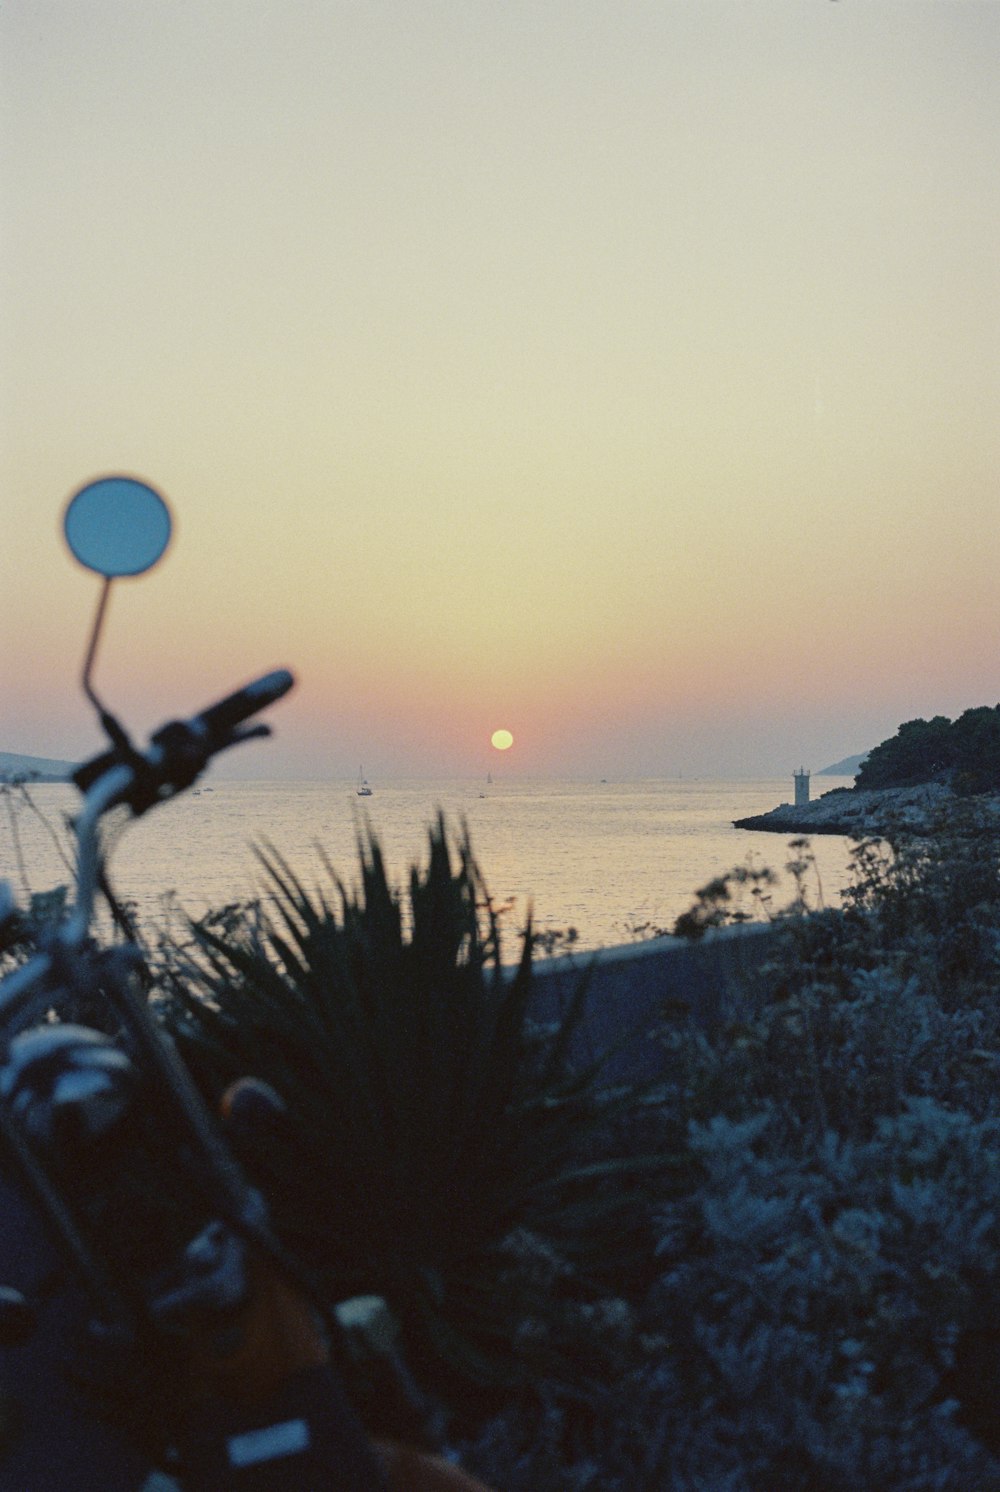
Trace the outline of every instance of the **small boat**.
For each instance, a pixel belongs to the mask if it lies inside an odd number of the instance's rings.
[[[359,772],[358,785],[356,790],[358,796],[372,796],[373,790],[369,784],[363,774],[363,769],[359,767]]]

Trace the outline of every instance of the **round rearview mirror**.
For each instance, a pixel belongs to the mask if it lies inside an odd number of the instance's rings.
[[[153,566],[166,550],[171,534],[171,517],[166,502],[152,487],[133,478],[114,475],[92,481],[77,491],[68,503],[63,520],[64,534],[72,553],[82,565],[108,578],[141,574]]]

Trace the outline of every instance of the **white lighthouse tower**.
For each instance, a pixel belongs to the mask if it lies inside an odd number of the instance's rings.
[[[799,807],[807,805],[810,800],[810,774],[803,766],[794,775],[794,806]]]

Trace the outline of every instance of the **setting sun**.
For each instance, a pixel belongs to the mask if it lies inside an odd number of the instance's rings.
[[[491,742],[494,748],[501,751],[506,750],[513,745],[513,737],[510,731],[503,729],[499,729],[494,732],[491,738]]]

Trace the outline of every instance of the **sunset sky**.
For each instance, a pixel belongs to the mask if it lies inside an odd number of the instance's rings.
[[[135,472],[165,493],[176,516],[175,541],[159,569],[114,591],[95,684],[138,734],[278,664],[294,668],[299,687],[272,715],[277,739],[228,764],[242,775],[417,775],[771,776],[872,747],[905,720],[1000,701],[1000,185],[1000,7],[995,0],[106,0],[9,0],[0,9],[0,512],[0,749],[75,758],[99,741],[77,681],[99,583],[67,558],[58,530],[73,489],[104,471]],[[499,727],[515,737],[501,757],[489,743]]]

